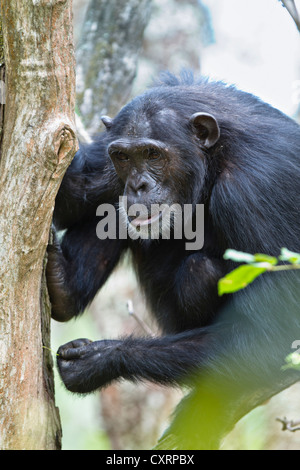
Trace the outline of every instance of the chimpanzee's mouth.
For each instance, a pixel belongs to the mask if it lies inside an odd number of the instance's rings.
[[[135,226],[133,227],[145,226],[149,225],[155,222],[156,222],[162,218],[162,211],[159,212],[155,214],[151,214],[149,217],[145,217],[140,215],[134,218],[133,219],[130,215],[128,218],[129,221],[131,225]]]

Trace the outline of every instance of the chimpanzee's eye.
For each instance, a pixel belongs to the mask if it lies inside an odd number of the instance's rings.
[[[147,156],[149,160],[158,160],[161,156],[161,154],[157,149],[153,148],[149,148],[148,150],[147,148]]]
[[[119,152],[121,153],[117,152],[119,153],[115,153],[115,155],[114,155],[117,159],[118,160],[122,162],[130,161],[129,160],[129,159],[127,155],[123,153]]]
[[[117,151],[113,151],[110,155],[114,162],[123,167],[126,166],[128,164],[129,160],[129,156],[126,154],[122,152]]]

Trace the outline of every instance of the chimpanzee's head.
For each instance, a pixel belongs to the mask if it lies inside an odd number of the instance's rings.
[[[166,208],[174,205],[183,208],[184,204],[195,204],[203,202],[201,199],[204,188],[207,169],[207,160],[209,151],[216,143],[220,136],[219,126],[214,116],[200,109],[196,109],[195,103],[191,103],[190,96],[185,97],[184,93],[173,92],[154,88],[135,99],[121,110],[119,114],[113,119],[103,116],[102,120],[108,130],[108,152],[117,173],[124,186],[124,195],[127,199],[127,214],[129,221],[133,226],[145,229],[159,220],[163,212],[158,210],[158,205],[164,204]],[[136,204],[143,205],[144,209],[138,211],[139,215],[134,217],[134,213],[130,213],[129,208]]]

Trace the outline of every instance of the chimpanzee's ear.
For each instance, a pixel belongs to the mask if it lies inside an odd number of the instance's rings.
[[[102,116],[101,119],[107,130],[108,130],[112,127],[113,123],[113,119],[109,118],[111,117],[106,116]]]
[[[208,148],[212,147],[220,138],[220,129],[217,121],[213,115],[207,113],[199,112],[192,115],[190,119],[190,123],[194,128],[197,136],[205,147]]]

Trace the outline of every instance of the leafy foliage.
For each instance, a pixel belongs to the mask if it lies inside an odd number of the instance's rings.
[[[259,276],[267,271],[278,271],[291,269],[300,269],[300,254],[292,252],[285,248],[281,248],[281,255],[277,258],[276,257],[264,254],[251,254],[238,251],[231,249],[225,250],[224,259],[238,262],[243,264],[226,275],[226,276],[219,280],[218,287],[218,292],[220,296],[227,294],[236,292],[246,287],[251,283]],[[280,261],[286,264],[277,265]]]

